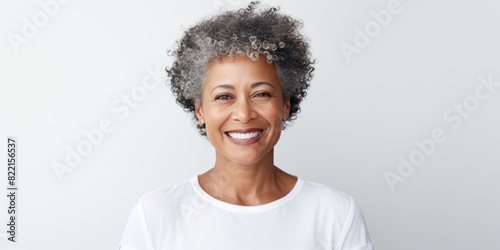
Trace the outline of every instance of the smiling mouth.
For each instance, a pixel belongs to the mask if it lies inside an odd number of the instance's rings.
[[[262,135],[263,130],[260,130],[256,131],[247,133],[243,133],[229,132],[225,132],[225,134],[232,138],[237,139],[250,139],[259,136],[261,133]]]

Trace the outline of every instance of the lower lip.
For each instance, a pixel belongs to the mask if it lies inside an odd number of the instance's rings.
[[[239,139],[230,137],[228,134],[225,134],[229,139],[232,142],[236,144],[243,145],[251,144],[256,142],[260,139],[263,134],[263,132],[261,133],[255,137],[244,139]]]

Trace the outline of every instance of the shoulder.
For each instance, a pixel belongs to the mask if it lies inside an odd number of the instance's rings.
[[[337,189],[330,186],[309,181],[303,181],[303,185],[296,204],[300,202],[302,208],[310,211],[314,211],[324,219],[334,221],[337,223],[344,224],[354,214],[357,209],[357,207],[353,197]]]
[[[307,208],[310,211],[317,217],[318,224],[327,226],[322,228],[334,236],[331,242],[335,242],[336,249],[372,249],[371,241],[364,220],[361,210],[357,205],[353,197],[341,191],[329,186],[308,181],[304,181],[303,192],[300,203],[308,203]]]
[[[180,203],[184,200],[192,198],[193,194],[193,189],[190,178],[179,183],[172,185],[167,185],[153,190],[145,194],[140,198],[138,203],[141,205],[145,213],[149,214],[162,211],[168,210],[172,211],[178,208]]]
[[[322,184],[310,181],[303,181],[302,193],[313,199],[319,202],[326,203],[330,203],[336,205],[348,206],[349,207],[352,205],[353,199],[351,196],[337,189],[324,184]]]

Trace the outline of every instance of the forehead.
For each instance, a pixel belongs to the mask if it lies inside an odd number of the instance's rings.
[[[203,83],[204,88],[221,84],[250,84],[256,82],[263,81],[271,83],[273,85],[281,86],[280,78],[279,77],[275,63],[270,64],[262,57],[255,61],[253,61],[249,58],[245,56],[235,56],[233,60],[227,57],[223,57],[222,59],[214,59],[208,63]]]

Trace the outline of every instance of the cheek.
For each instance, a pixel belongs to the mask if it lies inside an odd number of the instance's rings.
[[[205,110],[205,120],[207,128],[207,130],[218,130],[220,127],[228,118],[227,110],[223,109],[219,109],[209,108],[211,109]]]
[[[264,109],[262,114],[264,115],[269,122],[270,123],[277,125],[281,126],[282,119],[284,119],[283,114],[283,110],[281,106],[280,105],[276,105],[271,108]]]

